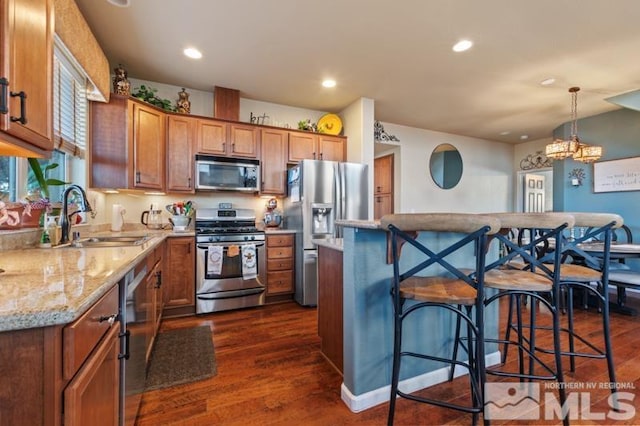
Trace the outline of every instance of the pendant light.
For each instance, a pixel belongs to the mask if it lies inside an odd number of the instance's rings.
[[[571,157],[577,161],[588,163],[598,160],[602,155],[603,150],[601,146],[593,145],[587,145],[580,142],[577,132],[577,92],[581,89],[578,87],[572,87],[568,90],[572,97],[571,112],[571,134],[569,140],[556,139],[552,143],[547,145],[545,149],[546,156],[553,159],[563,159]]]

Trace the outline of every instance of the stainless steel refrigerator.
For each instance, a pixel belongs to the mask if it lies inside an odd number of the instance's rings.
[[[286,229],[296,230],[295,253],[295,301],[304,306],[317,306],[317,247],[312,243],[313,239],[333,238],[337,235],[335,221],[339,219],[360,219],[364,220],[368,218],[368,166],[362,164],[315,160],[305,160],[288,170],[288,195],[284,201]]]

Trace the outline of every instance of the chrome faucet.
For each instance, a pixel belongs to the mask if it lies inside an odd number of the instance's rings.
[[[60,220],[61,232],[61,237],[60,244],[64,244],[69,242],[69,235],[72,222],[71,218],[75,214],[81,212],[91,212],[92,209],[87,199],[85,191],[78,185],[72,184],[65,189],[62,199],[62,211]],[[80,205],[78,210],[68,215],[68,201],[69,195],[72,191],[76,191],[81,197]]]

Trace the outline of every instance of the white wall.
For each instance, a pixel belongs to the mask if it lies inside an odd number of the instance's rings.
[[[396,152],[396,166],[398,165],[402,186],[395,186],[396,196],[399,200],[398,212],[484,212],[511,211],[513,204],[513,145],[502,143],[391,124],[383,123],[386,133],[395,135],[399,140],[399,156]],[[453,144],[459,151],[463,161],[463,174],[458,186],[448,190],[441,189],[432,180],[429,171],[429,159],[436,146],[443,143]]]

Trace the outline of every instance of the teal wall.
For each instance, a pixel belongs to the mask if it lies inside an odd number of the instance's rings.
[[[633,191],[602,193],[593,193],[593,165],[580,163],[572,160],[565,160],[553,162],[554,179],[553,194],[554,211],[584,211],[618,213],[623,217],[626,225],[630,227],[633,234],[634,242],[640,243],[640,191]],[[602,160],[610,160],[640,156],[640,112],[628,109],[622,109],[578,120],[578,134],[582,143],[602,145],[604,149]],[[568,175],[575,168],[583,168],[587,177],[581,186],[576,187],[572,186]],[[567,138],[570,134],[570,123],[566,123],[554,130],[554,138]]]

